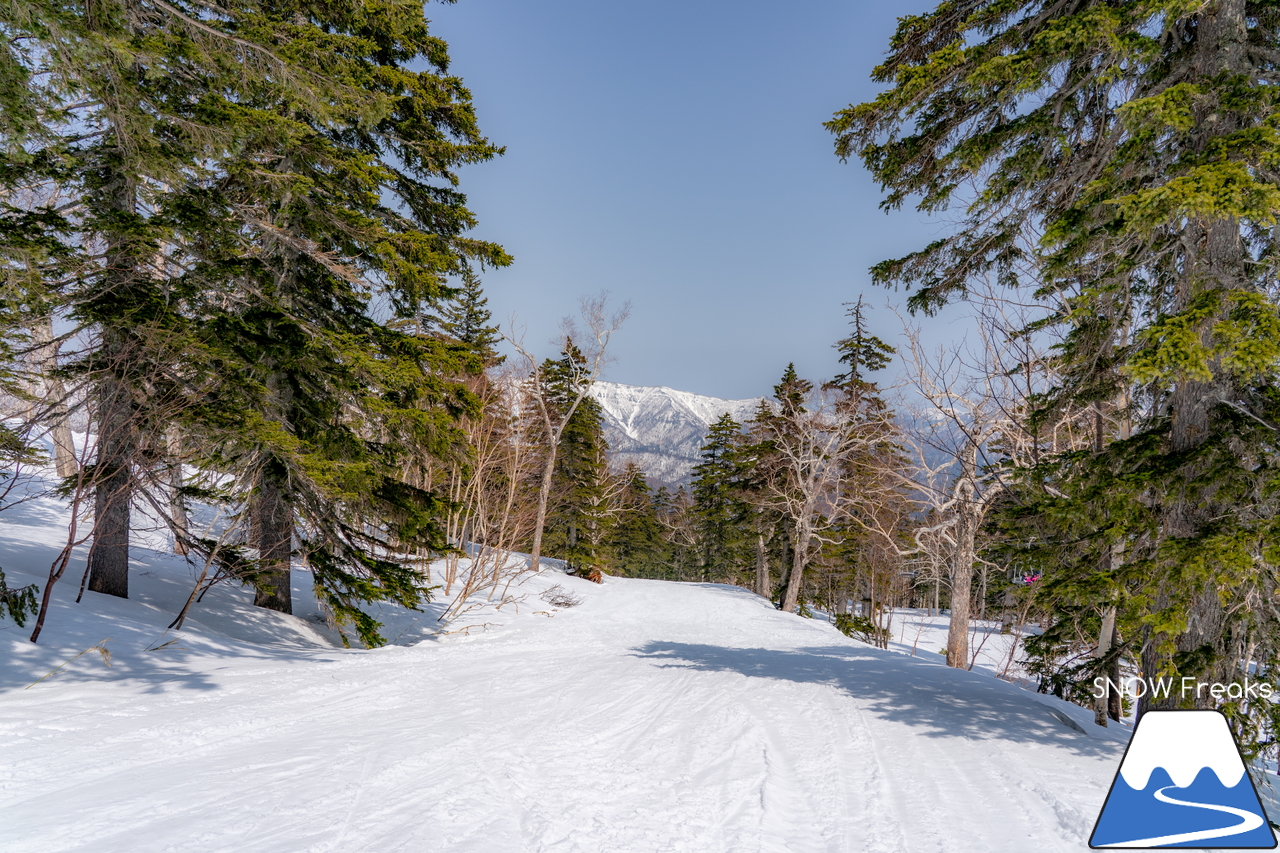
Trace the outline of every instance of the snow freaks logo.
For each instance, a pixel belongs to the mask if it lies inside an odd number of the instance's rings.
[[[1218,711],[1150,711],[1142,716],[1125,753],[1090,840],[1090,848],[1157,848],[1274,849],[1277,844],[1225,717]]]
[[[1167,697],[1172,693],[1180,693],[1182,698],[1204,698],[1206,693],[1216,699],[1270,699],[1275,693],[1274,687],[1269,683],[1244,679],[1244,684],[1236,683],[1225,684],[1202,682],[1192,677],[1185,677],[1176,680],[1170,677],[1150,679],[1130,679],[1118,684],[1111,679],[1099,676],[1093,681],[1093,693],[1096,698],[1107,697],[1108,689],[1113,693],[1127,693],[1138,698],[1148,695],[1158,699]]]

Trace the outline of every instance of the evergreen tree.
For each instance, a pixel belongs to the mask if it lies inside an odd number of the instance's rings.
[[[900,474],[909,468],[901,447],[895,441],[898,432],[879,387],[866,374],[887,368],[897,350],[868,331],[863,301],[861,297],[847,309],[851,334],[834,345],[846,370],[827,385],[842,392],[841,413],[864,425],[865,444],[852,448],[843,461],[847,484],[862,497],[850,523],[838,524],[830,533],[821,553],[828,561],[827,579],[829,587],[835,591],[841,613],[855,592],[860,600],[869,601],[874,612],[879,610],[901,564],[899,549],[907,520],[916,509]],[[886,637],[874,630],[869,635],[875,644],[887,643]]]
[[[769,403],[762,399],[753,415],[745,424],[745,438],[734,455],[739,474],[737,486],[746,508],[748,526],[754,541],[756,572],[755,592],[780,604],[790,562],[788,528],[786,516],[767,500],[766,483],[776,475],[780,460],[777,453],[776,413]],[[774,582],[770,567],[775,565],[780,568],[778,582]]]
[[[608,343],[630,313],[629,303],[612,313],[606,313],[608,292],[602,292],[597,297],[580,299],[581,317],[587,327],[581,333],[570,318],[563,324],[564,342],[561,361],[542,364],[518,340],[509,341],[530,367],[530,380],[526,418],[542,436],[542,472],[537,487],[536,511],[530,549],[532,570],[537,571],[542,552],[558,446],[569,419],[587,398],[605,363]],[[601,457],[605,453],[601,439]]]
[[[621,488],[616,499],[615,515],[607,537],[607,545],[615,571],[623,575],[633,577],[661,578],[665,575],[668,552],[659,515],[658,499],[648,483],[644,473],[634,462],[628,462],[621,473]],[[664,505],[670,500],[664,495],[660,500]]]
[[[467,92],[448,71],[445,45],[429,33],[420,6],[351,7],[299,2],[210,7],[201,3],[146,4],[130,1],[110,10],[73,4],[45,4],[35,16],[20,2],[0,18],[42,70],[55,102],[76,101],[36,160],[59,163],[80,203],[64,220],[70,247],[105,246],[102,263],[85,254],[70,301],[73,318],[96,332],[102,345],[75,366],[94,379],[98,451],[91,474],[98,487],[90,589],[126,595],[129,504],[148,480],[175,416],[203,455],[204,469],[239,476],[226,499],[248,502],[261,604],[288,610],[288,565],[295,538],[336,616],[354,621],[365,642],[377,642],[376,625],[353,606],[359,600],[391,598],[412,607],[421,597],[412,572],[385,557],[405,543],[438,543],[439,498],[403,480],[411,453],[445,455],[461,452],[454,419],[475,406],[470,394],[450,377],[475,372],[481,365],[463,346],[396,333],[372,316],[371,304],[408,316],[447,294],[446,278],[469,273],[473,264],[505,264],[501,248],[461,236],[475,222],[456,189],[455,167],[499,153],[477,131]]]
[[[303,3],[295,8],[275,7],[275,26],[286,26],[341,56],[327,67],[363,98],[320,103],[288,93],[266,92],[235,106],[257,117],[256,130],[209,193],[193,187],[187,198],[214,222],[238,215],[244,226],[232,236],[221,229],[204,233],[189,251],[201,266],[233,276],[243,294],[239,303],[205,302],[196,307],[220,378],[189,425],[211,437],[220,454],[210,462],[241,475],[248,491],[251,539],[260,557],[257,604],[289,611],[289,565],[295,542],[314,575],[318,591],[339,619],[352,621],[365,643],[377,642],[376,626],[356,604],[384,598],[415,607],[423,593],[414,571],[385,555],[405,547],[443,549],[442,497],[410,483],[404,474],[427,458],[459,456],[464,440],[454,421],[475,409],[475,398],[454,377],[477,373],[483,365],[468,345],[416,336],[378,321],[367,308],[373,296],[383,297],[402,318],[443,297],[448,275],[471,276],[471,262],[506,263],[500,248],[461,236],[475,221],[451,186],[456,166],[498,153],[478,134],[466,89],[446,72],[448,58],[418,9],[312,9]],[[407,67],[414,59],[427,61],[420,71]]]
[[[202,178],[242,131],[220,114],[214,103],[278,76],[281,42],[260,31],[235,30],[255,9],[247,4],[228,14],[208,15],[204,4],[181,1],[158,5],[129,2],[110,7],[61,2],[9,4],[0,14],[6,43],[0,76],[6,110],[3,180],[11,188],[51,179],[75,198],[75,204],[48,198],[30,216],[6,217],[10,238],[42,219],[48,228],[44,249],[67,260],[70,285],[57,290],[72,308],[72,319],[94,331],[100,345],[74,366],[91,379],[98,448],[88,477],[96,487],[89,589],[127,597],[129,509],[148,450],[162,430],[160,413],[172,406],[172,361],[192,345],[189,330],[175,306],[189,285],[156,261],[178,238],[182,218],[166,205],[166,187]]]
[[[725,412],[712,426],[700,454],[702,460],[693,468],[691,488],[694,514],[698,532],[703,581],[730,580],[741,563],[743,547],[747,538],[744,523],[747,512],[739,492],[739,462],[736,452],[742,441],[741,425]]]
[[[455,340],[466,345],[481,356],[487,365],[501,364],[506,358],[497,354],[496,347],[502,336],[498,326],[492,323],[492,317],[478,277],[472,269],[465,269],[462,274],[462,287],[441,302],[438,310],[424,314],[419,323],[425,331],[435,332],[448,339]]]
[[[774,398],[778,404],[778,416],[786,417],[805,410],[807,399],[814,387],[812,383],[798,376],[793,363],[789,363],[778,384],[774,386]]]
[[[603,410],[593,398],[585,395],[567,417],[557,445],[545,529],[545,549],[547,553],[565,560],[573,570],[597,567],[604,555],[601,547],[607,521],[605,486],[608,446],[603,434]],[[576,384],[584,359],[578,348],[568,341],[560,359],[546,361],[542,368],[546,399],[559,419],[577,396]]]
[[[860,397],[865,394],[878,395],[878,388],[865,377],[867,373],[881,370],[888,366],[895,351],[893,347],[867,331],[862,299],[860,295],[856,303],[846,303],[852,329],[849,336],[837,342],[834,346],[840,354],[839,362],[845,365],[847,371],[836,376],[829,385],[845,390],[851,397]]]
[[[910,304],[929,311],[964,291],[972,276],[989,274],[1016,286],[1027,261],[1035,262],[1039,287],[1065,331],[1060,386],[1045,409],[1094,406],[1099,426],[1094,449],[1047,461],[1029,476],[1025,523],[1037,526],[1035,543],[1056,543],[1063,621],[1119,606],[1119,620],[1147,676],[1191,676],[1214,682],[1240,678],[1251,662],[1280,663],[1280,624],[1247,603],[1273,595],[1277,517],[1273,507],[1277,415],[1276,364],[1280,351],[1280,316],[1271,297],[1275,279],[1275,211],[1280,204],[1280,179],[1273,167],[1279,94],[1273,84],[1280,16],[1267,4],[1238,0],[1114,4],[1088,0],[1070,5],[975,2],[958,14],[953,3],[901,21],[888,58],[874,73],[890,87],[871,102],[841,110],[830,124],[841,157],[859,154],[889,193],[884,204],[893,208],[915,193],[923,211],[964,203],[962,228],[913,254],[875,266],[876,280],[915,287]],[[1214,703],[1213,697],[1175,694],[1155,704]],[[1243,702],[1232,713],[1271,715],[1271,705]],[[977,194],[959,196],[975,179]]]

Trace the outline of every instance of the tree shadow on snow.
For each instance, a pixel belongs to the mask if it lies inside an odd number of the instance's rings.
[[[1127,733],[1094,727],[1092,722],[1079,723],[1066,712],[1049,706],[1028,692],[987,675],[948,668],[943,665],[863,646],[844,645],[782,650],[759,648],[733,648],[699,644],[653,641],[633,650],[637,656],[655,661],[655,665],[711,672],[735,672],[748,677],[832,686],[854,700],[862,711],[921,730],[923,737],[994,739],[1063,748],[1078,754],[1110,758],[1115,756],[1119,739],[1127,739]],[[1095,728],[1090,735],[1075,728]]]

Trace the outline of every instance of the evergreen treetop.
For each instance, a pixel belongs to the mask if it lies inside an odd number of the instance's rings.
[[[545,527],[546,553],[566,560],[574,569],[596,566],[604,560],[603,542],[606,531],[608,510],[605,488],[608,446],[603,433],[603,409],[594,398],[584,395],[565,421],[556,449]],[[582,383],[585,358],[579,348],[567,338],[560,359],[545,361],[540,372],[548,405],[560,418],[576,398]]]
[[[779,383],[773,387],[774,397],[778,402],[781,416],[786,417],[796,413],[804,411],[808,396],[813,391],[813,384],[809,381],[799,377],[793,363],[789,363]]]
[[[840,354],[839,361],[847,370],[833,379],[829,385],[860,395],[878,393],[878,388],[866,378],[866,374],[884,369],[890,362],[896,351],[893,347],[867,331],[862,299],[861,295],[855,303],[845,303],[852,330],[849,336],[838,341],[833,346]]]
[[[434,331],[447,338],[460,342],[481,356],[487,365],[501,364],[506,358],[497,354],[496,345],[503,338],[498,326],[492,323],[492,315],[487,306],[487,299],[483,294],[480,281],[474,270],[466,269],[462,272],[462,286],[448,298],[443,300],[435,311],[424,314],[421,324],[425,331]]]

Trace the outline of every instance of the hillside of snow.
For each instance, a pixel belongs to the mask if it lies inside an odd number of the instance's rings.
[[[40,644],[10,621],[0,623],[0,845],[6,853],[397,851],[456,853],[893,852],[1017,853],[1083,850],[1123,751],[1127,729],[1095,727],[1088,711],[998,680],[991,672],[1005,652],[993,641],[973,673],[946,668],[939,653],[944,620],[905,610],[895,614],[892,651],[847,639],[823,621],[781,613],[755,595],[734,587],[611,578],[599,586],[551,568],[524,580],[503,607],[483,603],[446,628],[437,623],[445,598],[416,613],[387,607],[375,611],[393,645],[377,650],[342,649],[314,603],[305,571],[293,574],[297,617],[253,608],[249,591],[224,584],[211,591],[180,633],[164,631],[189,591],[194,568],[170,553],[136,548],[130,601],[87,593],[82,604],[73,603],[84,558],[80,552],[61,584]],[[42,496],[0,512],[0,561],[11,585],[40,582],[65,535],[66,507]],[[546,592],[557,585],[580,600],[576,606],[554,605]]]
[[[754,413],[761,399],[729,400],[703,396],[664,387],[644,387],[596,381],[591,392],[604,411],[604,432],[617,467],[634,460],[657,484],[677,485],[687,482],[712,424],[726,412],[741,423]]]

